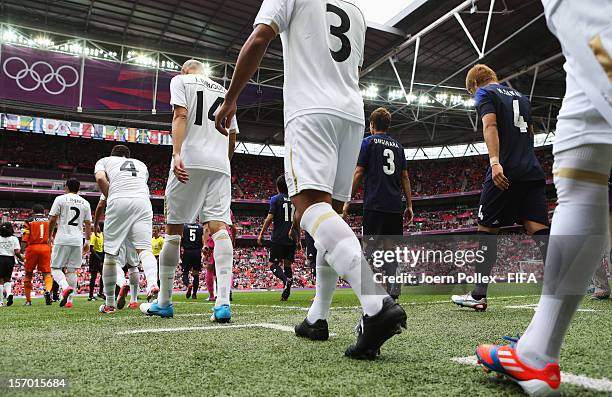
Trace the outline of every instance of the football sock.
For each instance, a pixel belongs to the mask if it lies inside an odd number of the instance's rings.
[[[112,255],[107,253],[105,256],[103,269],[102,272],[102,277],[104,281],[104,293],[106,297],[106,301],[105,302],[106,306],[116,307],[115,290],[117,279],[117,255]]]
[[[158,287],[158,269],[157,260],[153,254],[149,251],[141,251],[138,255],[144,272],[147,284],[147,291],[150,291],[154,287]]]
[[[542,261],[544,262],[546,258],[547,254],[548,246],[548,242],[550,233],[550,229],[546,228],[547,229],[542,229],[534,233],[533,237],[537,245],[542,257]]]
[[[52,273],[53,279],[57,282],[59,286],[62,290],[66,290],[69,286],[69,284],[63,271],[60,269],[52,268]]]
[[[273,274],[285,284],[287,280],[285,274],[282,269],[278,263],[273,263],[271,266],[271,270]]]
[[[44,281],[45,289],[47,292],[51,292],[53,285],[53,276],[52,278],[51,274],[45,274],[43,277]]]
[[[213,251],[213,256],[215,261],[215,265],[217,282],[217,299],[215,303],[215,307],[218,307],[224,304],[230,304],[229,294],[231,289],[232,277],[233,249],[232,242],[227,230],[224,228],[216,232],[212,237],[215,244]]]
[[[477,232],[479,243],[479,248],[483,253],[483,261],[481,262],[475,261],[475,273],[481,274],[483,278],[491,275],[492,270],[496,263],[497,257],[497,235],[488,233],[483,231],[479,231]],[[487,297],[488,283],[476,283],[471,293],[472,296],[476,301]]]
[[[3,296],[4,290],[4,283],[1,283],[0,286],[0,303],[3,303],[4,301],[4,294]],[[8,297],[8,294],[7,295]]]
[[[331,305],[334,291],[335,291],[338,279],[338,274],[329,265],[325,260],[323,250],[317,251],[316,264],[316,269],[317,275],[315,283],[316,283],[316,292],[315,297],[308,312],[306,319],[311,324],[315,323],[317,320],[322,319],[326,320],[329,314],[329,310]]]
[[[171,302],[175,272],[179,261],[180,253],[180,247],[181,235],[167,235],[160,254],[159,269],[160,291],[158,297],[158,305],[161,307],[167,307]],[[150,282],[148,278],[146,282]],[[144,267],[144,260],[143,262],[143,269]],[[150,256],[154,259],[153,255]]]
[[[128,271],[129,276],[130,292],[130,303],[137,302],[137,301],[139,286],[140,275],[139,270],[137,267],[130,267]]]
[[[31,297],[32,281],[31,276],[28,276],[26,275],[23,282],[26,301],[31,301]]]
[[[199,288],[199,281],[200,274],[198,273],[194,273],[193,276],[193,293],[197,293],[197,292]]]
[[[96,283],[97,276],[97,272],[91,272],[90,275],[89,292],[89,296],[91,299],[94,295],[94,291]]]
[[[116,290],[118,295],[118,290],[124,285],[125,281],[125,273],[122,268],[118,263],[115,267],[116,269],[117,274],[116,283],[117,288]]]
[[[74,294],[77,292],[77,276],[75,271],[68,271],[66,274],[67,283],[73,290],[73,294],[71,294],[68,300],[68,301],[72,303]]]
[[[58,282],[54,279],[53,282],[51,292],[55,295],[59,293],[59,290],[60,286]],[[53,273],[52,274],[53,276]]]
[[[205,279],[207,290],[209,294],[209,297],[214,297],[214,271],[207,269],[206,272]]]
[[[571,321],[584,295],[587,286],[599,262],[604,247],[607,241],[608,217],[608,181],[612,159],[612,145],[586,145],[575,149],[567,150],[556,154],[553,172],[558,198],[558,205],[554,213],[548,250],[545,266],[544,283],[538,308],[527,330],[517,345],[517,353],[526,364],[541,369],[548,363],[558,361],[562,343]]]
[[[382,308],[383,299],[388,296],[379,284],[375,284],[372,271],[363,255],[359,241],[352,230],[333,209],[330,204],[322,202],[311,206],[304,211],[301,222],[301,227],[313,237],[317,250],[323,251],[327,262],[335,270],[338,275],[348,282],[359,299],[364,313],[369,316],[376,315]]]
[[[182,280],[183,284],[185,287],[189,286],[189,272],[185,271],[182,274]]]
[[[7,296],[12,295],[12,285],[10,281],[4,283],[4,290]]]
[[[287,280],[288,279],[292,279],[293,277],[293,273],[292,266],[290,265],[286,266],[284,266],[284,274]]]

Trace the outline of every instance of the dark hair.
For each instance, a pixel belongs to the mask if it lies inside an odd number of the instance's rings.
[[[276,185],[279,192],[286,194],[288,194],[288,189],[284,174],[282,175],[276,179]]]
[[[77,193],[80,189],[80,183],[77,179],[73,178],[71,178],[66,181],[66,186],[71,193]]]
[[[127,146],[123,145],[115,145],[111,151],[111,156],[130,158],[131,155],[130,150]]]
[[[33,205],[32,209],[34,213],[44,213],[44,207],[40,204],[36,204],[34,205]]]
[[[14,232],[13,226],[11,222],[5,222],[0,225],[0,236],[3,237],[8,237],[13,236]]]
[[[389,130],[391,123],[391,114],[386,108],[380,107],[372,112],[370,117],[370,121],[376,131],[385,132]]]

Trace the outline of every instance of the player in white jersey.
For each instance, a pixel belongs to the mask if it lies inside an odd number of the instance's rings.
[[[62,298],[59,306],[69,308],[73,307],[72,296],[77,286],[77,279],[76,270],[81,267],[83,258],[89,250],[89,240],[91,233],[91,222],[92,216],[90,203],[78,194],[80,187],[80,183],[77,179],[71,178],[66,181],[65,188],[65,194],[55,198],[49,213],[49,228],[50,240],[53,244],[51,262],[52,276],[62,290]],[[57,226],[57,233],[53,237],[53,231]],[[85,226],[85,239],[83,242],[83,230]],[[64,274],[63,268],[67,269]]]
[[[232,279],[233,248],[231,239],[227,231],[227,225],[231,225],[230,207],[231,201],[231,176],[230,161],[233,155],[238,129],[235,117],[228,122],[229,134],[221,135],[215,130],[214,113],[225,97],[226,91],[222,85],[216,83],[206,76],[201,61],[189,60],[184,64],[180,75],[174,77],[170,85],[173,110],[172,132],[173,136],[173,155],[169,177],[165,192],[166,238],[160,255],[159,266],[160,292],[157,302],[140,305],[144,314],[173,317],[173,307],[171,298],[175,272],[180,258],[180,243],[184,224],[194,223],[196,218],[210,229],[215,245],[213,254],[215,258],[218,294],[211,320],[219,322],[227,322],[231,319],[230,305],[230,294]]]
[[[280,33],[283,45],[284,72],[285,151],[285,176],[290,196],[296,209],[293,232],[303,228],[313,237],[318,251],[316,295],[307,317],[295,330],[298,336],[323,340],[328,338],[327,318],[338,275],[348,281],[359,298],[364,312],[356,344],[348,348],[345,355],[358,359],[375,359],[381,345],[405,326],[406,314],[384,291],[381,286],[374,283],[372,271],[363,257],[359,241],[351,229],[340,216],[344,202],[350,199],[352,176],[356,165],[364,130],[364,108],[359,86],[359,70],[363,62],[366,25],[363,15],[353,1],[335,0],[264,0],[255,21],[254,31],[242,48],[225,101],[216,116],[216,128],[224,135],[236,110],[236,103],[238,96],[258,67],[270,42]]]
[[[149,174],[146,165],[139,160],[130,158],[130,149],[123,145],[115,145],[112,150],[110,157],[101,158],[95,165],[95,175],[99,188],[106,199],[105,238],[104,246],[105,258],[102,272],[106,301],[100,308],[100,313],[111,313],[116,310],[115,287],[117,280],[117,259],[121,247],[127,240],[134,246],[144,269],[151,269],[156,268],[156,260],[152,253],[151,240],[153,214],[147,182]],[[148,293],[152,292],[151,286]]]
[[[558,363],[563,340],[588,284],[599,264],[602,250],[608,240],[609,196],[608,182],[612,161],[612,2],[592,0],[575,1],[567,0],[543,0],[548,26],[560,41],[566,61],[566,93],[558,116],[553,151],[555,157],[553,171],[558,200],[552,222],[548,252],[545,262],[544,284],[538,308],[527,330],[516,344],[502,346],[480,345],[477,349],[477,357],[487,369],[502,373],[518,383],[529,394],[535,396],[558,395],[562,378]]]
[[[129,240],[126,240],[120,250],[117,260],[117,285],[121,288],[117,297],[117,309],[122,310],[125,306],[128,293],[130,293],[130,297],[129,308],[134,309],[138,308],[137,299],[139,287],[140,276],[139,263],[140,261],[136,250]],[[151,281],[147,278],[149,284],[147,289],[149,289],[151,283],[155,284],[156,280]],[[125,279],[125,269],[128,275],[128,279]]]

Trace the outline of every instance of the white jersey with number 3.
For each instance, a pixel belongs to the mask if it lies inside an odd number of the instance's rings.
[[[81,246],[83,242],[83,225],[85,221],[91,221],[91,206],[86,200],[77,194],[72,193],[68,193],[55,198],[49,213],[50,216],[58,216],[57,227],[57,233],[54,240],[55,244],[60,245]]]
[[[363,64],[366,24],[363,14],[352,0],[264,0],[255,21],[255,26],[262,24],[269,26],[281,35],[283,46],[284,70],[284,98],[285,126],[292,119],[300,115],[318,113],[330,114],[359,123],[364,123],[363,101],[359,86],[359,69]]]
[[[230,175],[230,163],[228,155],[229,138],[219,133],[215,127],[215,114],[218,108],[223,102],[226,92],[225,88],[204,75],[189,74],[175,76],[171,81],[170,85],[172,105],[187,108],[187,127],[181,150],[181,157],[186,168],[205,169],[224,173]],[[235,116],[231,122],[230,131],[238,132],[238,126]]]
[[[95,174],[99,171],[105,171],[110,182],[108,200],[109,203],[116,198],[142,198],[149,199],[149,189],[147,183],[149,175],[147,167],[144,163],[136,159],[113,156],[100,159],[95,166]]]

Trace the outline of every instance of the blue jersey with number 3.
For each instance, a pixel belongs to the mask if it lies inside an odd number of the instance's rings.
[[[273,230],[271,240],[273,243],[283,245],[292,245],[295,243],[288,236],[292,223],[294,211],[294,208],[289,197],[283,193],[279,193],[271,198],[269,213],[273,215]]]
[[[364,179],[364,209],[367,210],[391,213],[403,213],[401,176],[403,171],[407,169],[407,163],[403,147],[396,140],[385,134],[376,134],[365,138],[362,143],[357,165],[365,168]]]
[[[535,154],[533,137],[530,132],[531,116],[531,107],[529,99],[514,89],[498,84],[490,84],[478,89],[475,96],[475,104],[480,118],[490,113],[496,114],[499,139],[500,163],[504,170],[504,175],[511,181],[529,181],[546,179],[544,173]],[[491,179],[491,167],[487,171],[486,180]]]

